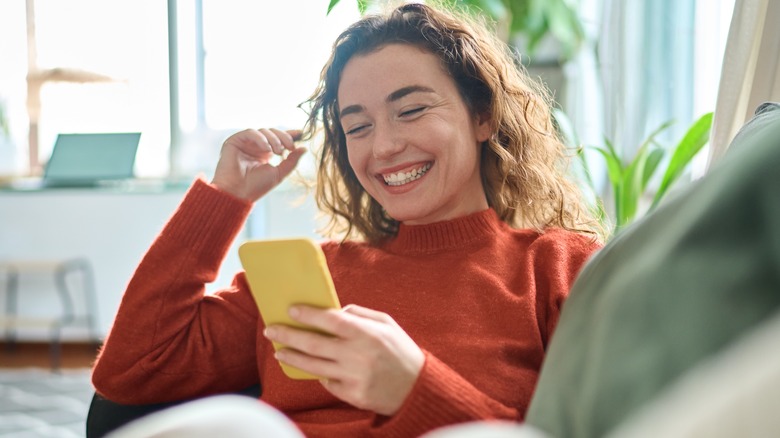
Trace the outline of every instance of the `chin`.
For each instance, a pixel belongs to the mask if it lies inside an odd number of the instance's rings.
[[[399,222],[404,222],[409,220],[413,220],[417,216],[409,212],[404,209],[385,209],[386,213],[393,219]]]
[[[389,216],[395,220],[399,222],[410,222],[424,221],[420,223],[428,223],[424,220],[432,213],[429,211],[418,210],[414,210],[407,208],[403,208],[405,209],[386,210]]]

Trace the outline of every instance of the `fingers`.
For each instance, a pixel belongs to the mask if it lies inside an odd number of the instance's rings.
[[[385,313],[353,304],[351,304],[344,307],[341,311],[365,318],[380,322],[387,323],[394,323],[391,317]]]
[[[330,335],[283,326],[272,326],[267,328],[265,334],[269,339],[315,355],[328,354],[324,351],[329,348],[328,344],[335,339],[350,339],[366,331],[360,326],[365,324],[363,317],[336,309],[325,309],[302,305],[295,305],[290,308],[289,314],[295,320],[307,326]]]
[[[247,129],[231,135],[228,139],[226,139],[223,147],[223,151],[230,146],[232,146],[242,153],[255,158],[261,157],[273,152],[271,145],[266,138],[260,131],[252,129]]]
[[[284,346],[275,352],[274,357],[281,362],[300,369],[314,375],[326,378],[337,379],[342,378],[344,373],[343,367],[338,362],[343,357],[342,351],[338,346],[339,340],[330,336],[302,329],[281,325],[267,327],[264,334],[268,339]]]
[[[328,379],[335,379],[340,369],[338,365],[333,361],[328,359],[324,359],[320,357],[311,356],[303,352],[288,348],[284,348],[277,351],[274,356],[279,361],[287,365],[297,368],[313,375]]]
[[[281,156],[285,150],[292,152],[296,149],[295,141],[301,137],[301,132],[296,130],[284,131],[273,128],[262,128],[260,129],[246,129],[235,134],[226,140],[226,144],[231,144],[244,153],[250,156],[255,157],[261,156],[270,152]]]
[[[330,335],[279,325],[269,326],[265,333],[267,338],[286,347],[278,350],[275,355],[276,359],[283,363],[297,368],[319,377],[323,387],[336,397],[354,406],[386,415],[393,415],[400,407],[411,391],[425,362],[425,354],[405,332],[387,314],[358,306],[352,305],[340,310],[319,308],[302,305],[290,307],[290,316],[297,321],[330,333]]]
[[[268,129],[266,128],[262,128],[258,130],[262,135],[267,143],[275,154],[281,155],[285,149],[289,151],[295,150],[295,146],[294,144],[295,138],[290,132],[272,128]]]
[[[222,147],[212,182],[218,188],[240,198],[255,202],[292,173],[306,149],[295,145],[295,139],[300,137],[300,131],[284,131],[272,128],[248,129],[236,133],[227,138]],[[274,154],[279,157],[278,163],[274,164]]]
[[[292,137],[293,141],[297,141],[301,140],[302,136],[302,131],[297,129],[293,129],[295,130],[287,130],[286,132]]]
[[[303,324],[313,327],[341,338],[351,338],[361,332],[360,325],[360,316],[336,309],[324,309],[303,305],[294,305],[289,310],[290,317]]]
[[[281,325],[270,326],[265,330],[264,334],[268,339],[283,345],[300,353],[305,351],[305,355],[330,360],[334,359],[331,345],[334,339],[330,336],[308,330]],[[283,355],[287,353],[279,353]]]

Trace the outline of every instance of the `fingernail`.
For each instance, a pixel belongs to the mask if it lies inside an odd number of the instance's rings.
[[[288,313],[291,317],[296,318],[300,315],[300,310],[298,307],[294,306],[293,306],[288,309]]]
[[[264,331],[264,336],[268,338],[274,337],[276,333],[276,330],[272,328],[266,328]]]

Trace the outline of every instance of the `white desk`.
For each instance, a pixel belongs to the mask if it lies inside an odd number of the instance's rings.
[[[90,262],[94,272],[97,307],[97,331],[102,338],[107,334],[128,281],[141,258],[180,202],[189,184],[160,188],[148,187],[129,190],[109,189],[58,189],[34,191],[18,191],[0,190],[0,259],[46,260],[84,257]],[[310,196],[299,206],[301,192],[283,184],[256,205],[248,224],[230,250],[217,279],[207,290],[229,285],[233,275],[242,268],[237,256],[237,246],[248,238],[303,236],[318,238],[315,232],[315,207]],[[54,294],[51,276],[27,276],[20,278],[18,313],[34,317],[48,318],[59,315],[59,304]],[[17,331],[16,339],[20,341],[48,340],[49,333],[46,329],[24,328]],[[89,340],[88,330],[75,327],[63,331],[62,340]],[[0,298],[0,309],[4,305]]]
[[[90,262],[94,271],[97,305],[97,332],[102,338],[107,334],[127,283],[141,258],[183,197],[186,187],[154,189],[147,188],[129,191],[102,189],[65,189],[30,191],[0,191],[0,260],[51,260],[84,257]],[[58,315],[61,310],[50,276],[26,275],[20,278],[17,313],[33,317],[48,318]],[[240,267],[234,248],[220,271],[227,275],[227,280],[221,275],[215,285],[229,285],[230,278]],[[18,329],[16,340],[48,340],[48,330],[32,328]],[[75,327],[63,331],[63,340],[89,340],[88,330]]]

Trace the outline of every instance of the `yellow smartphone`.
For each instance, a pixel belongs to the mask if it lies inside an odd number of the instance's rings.
[[[242,243],[238,250],[239,258],[243,266],[250,289],[265,325],[280,324],[316,331],[320,330],[300,324],[288,316],[288,308],[295,304],[303,304],[323,308],[341,308],[321,247],[310,239],[304,238],[286,239],[253,240]],[[318,379],[319,377],[280,362],[283,372],[289,377],[295,379]],[[285,346],[274,342],[274,348],[277,350]]]

